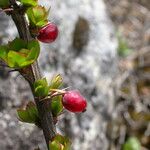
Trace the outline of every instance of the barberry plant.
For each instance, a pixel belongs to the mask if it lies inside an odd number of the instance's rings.
[[[55,126],[57,122],[58,116],[61,115],[64,108],[70,111],[75,113],[85,111],[87,104],[85,98],[81,95],[79,91],[69,91],[61,89],[63,82],[62,76],[58,74],[52,78],[50,83],[41,75],[37,60],[40,53],[40,46],[39,41],[46,43],[50,43],[56,40],[58,34],[58,30],[57,25],[48,21],[49,10],[46,10],[46,8],[38,4],[38,0],[0,0],[0,7],[2,11],[11,16],[18,30],[19,36],[12,41],[8,42],[8,44],[0,46],[0,59],[4,62],[7,67],[12,68],[18,71],[25,79],[29,84],[34,97],[34,100],[27,103],[25,107],[17,109],[18,119],[23,122],[30,123],[34,124],[44,131],[43,132],[46,142],[48,150],[71,150],[71,144],[70,140],[66,137],[57,133]]]

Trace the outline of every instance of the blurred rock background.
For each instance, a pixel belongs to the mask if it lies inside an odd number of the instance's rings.
[[[149,125],[150,115],[149,111],[150,107],[150,89],[149,74],[150,64],[149,60],[150,52],[150,27],[150,13],[148,0],[143,1],[137,0],[134,1],[128,0],[121,1],[117,0],[96,0],[92,1],[88,0],[58,0],[54,1],[50,0],[40,1],[42,5],[51,6],[51,11],[49,19],[58,25],[60,33],[58,38],[55,43],[49,45],[41,44],[42,51],[39,60],[40,66],[44,76],[50,79],[59,72],[64,78],[65,86],[71,86],[71,89],[79,89],[83,95],[88,99],[88,107],[86,112],[82,114],[73,114],[66,112],[61,117],[57,125],[58,131],[69,136],[72,140],[73,150],[77,150],[81,149],[88,150],[120,150],[127,138],[131,136],[135,136],[139,138],[143,149],[149,149],[150,126]],[[0,150],[28,150],[32,150],[39,145],[43,150],[45,147],[42,132],[34,126],[22,123],[17,120],[16,109],[27,101],[33,99],[28,85],[24,79],[16,72],[9,73],[9,69],[4,67],[0,67]],[[7,16],[1,12],[0,17],[0,43],[6,43],[17,35],[17,31],[10,17]]]

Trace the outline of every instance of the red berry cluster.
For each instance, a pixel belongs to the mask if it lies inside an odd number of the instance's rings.
[[[80,93],[80,92],[75,90],[73,91],[69,91],[64,94],[62,102],[64,107],[68,110],[72,112],[84,112],[86,109],[87,103],[85,99]]]
[[[58,30],[57,26],[53,23],[49,23],[43,27],[39,30],[39,33],[37,37],[38,40],[44,43],[50,43],[56,40],[56,39],[58,35]]]

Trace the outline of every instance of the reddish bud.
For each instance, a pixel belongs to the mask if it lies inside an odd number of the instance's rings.
[[[64,94],[62,102],[64,107],[68,110],[72,112],[84,112],[86,109],[87,103],[85,99],[80,93],[79,91],[69,91]]]
[[[45,43],[50,43],[54,41],[55,41],[58,35],[58,30],[57,26],[53,23],[48,23],[47,25],[41,28],[37,37],[38,40]]]

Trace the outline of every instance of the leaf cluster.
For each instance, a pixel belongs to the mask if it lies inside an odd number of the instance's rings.
[[[38,57],[40,52],[40,48],[39,44],[37,40],[34,40],[27,42],[21,39],[17,38],[15,39],[7,44],[7,45],[0,46],[0,57],[9,67],[14,68],[22,68],[27,66],[33,63]]]

